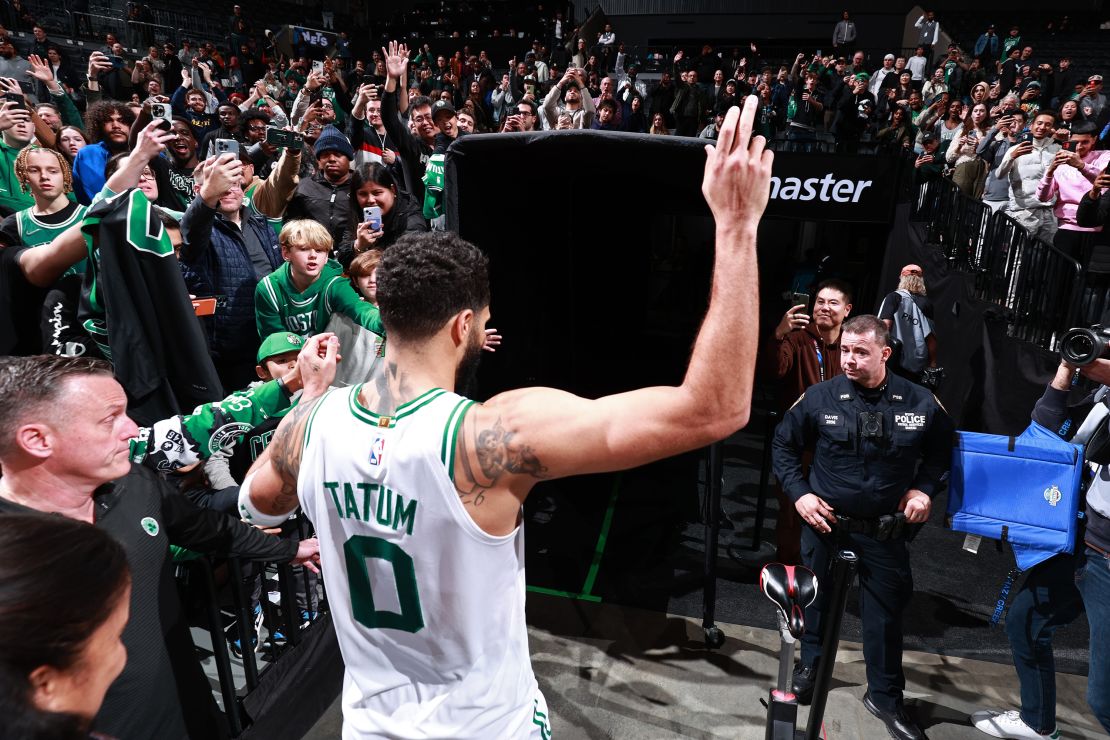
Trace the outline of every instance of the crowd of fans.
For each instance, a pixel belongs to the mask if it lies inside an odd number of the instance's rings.
[[[235,6],[226,40],[152,44],[136,59],[111,32],[78,70],[69,65],[68,52],[24,11],[17,19],[32,35],[18,43],[0,27],[0,264],[2,275],[0,354],[48,353],[113,359],[104,306],[112,303],[87,211],[126,192],[148,204],[178,259],[183,288],[211,310],[197,308],[214,371],[228,393],[277,377],[296,355],[297,339],[324,331],[338,315],[383,341],[385,332],[374,306],[374,270],[381,253],[406,233],[444,228],[445,154],[456,139],[477,133],[585,129],[716,139],[727,110],[749,94],[760,98],[757,132],[796,152],[820,149],[830,142],[841,152],[911,153],[921,182],[948,176],[965,193],[1009,214],[1028,230],[1076,257],[1101,225],[1078,220],[1079,200],[1110,186],[1109,113],[1101,75],[1077,76],[1068,58],[1041,59],[1015,26],[1002,38],[990,27],[969,47],[953,44],[939,54],[940,23],[930,11],[918,19],[919,44],[908,58],[893,51],[875,65],[853,47],[856,31],[849,12],[834,26],[831,54],[801,53],[786,61],[764,59],[757,45],[721,51],[706,43],[696,54],[677,49],[650,80],[640,77],[645,62],[610,24],[586,37],[561,7],[541,18],[539,38],[505,32],[520,43],[510,59],[494,59],[473,40],[457,33],[429,43],[397,41],[357,58],[343,30],[327,58],[316,59],[301,45],[288,57]],[[207,505],[235,498],[213,494],[240,483],[244,469],[217,458],[201,476],[199,499]],[[300,594],[305,618],[315,606],[310,594]]]

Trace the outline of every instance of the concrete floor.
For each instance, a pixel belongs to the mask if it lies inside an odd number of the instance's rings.
[[[716,651],[705,650],[700,621],[661,613],[530,593],[528,607],[533,667],[551,710],[553,735],[557,738],[628,738],[638,740],[661,740],[665,738],[763,738],[765,711],[760,702],[775,679],[778,660],[778,635],[771,630],[719,623],[727,639]],[[970,726],[966,717],[979,708],[1013,708],[1017,703],[1017,683],[1013,668],[1004,664],[918,652],[906,652],[907,706],[933,740],[986,737]],[[828,738],[886,738],[885,726],[865,711],[860,700],[865,690],[863,656],[857,643],[841,642],[825,717],[825,727]],[[1062,738],[1106,737],[1086,708],[1086,677],[1058,673],[1058,718]],[[311,740],[339,737],[342,719],[338,701],[304,738]],[[809,710],[803,707],[799,720],[804,722]]]

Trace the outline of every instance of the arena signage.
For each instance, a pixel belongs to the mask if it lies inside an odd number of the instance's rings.
[[[889,220],[898,191],[903,162],[898,158],[878,155],[838,155],[777,152],[773,168],[769,203],[766,212],[768,216],[798,219],[873,222],[884,222]]]

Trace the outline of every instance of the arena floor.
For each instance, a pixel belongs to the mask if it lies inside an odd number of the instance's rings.
[[[621,738],[644,740],[679,738],[763,738],[765,711],[760,702],[777,673],[778,636],[771,630],[719,623],[727,638],[722,648],[711,653],[704,650],[700,621],[674,615],[531,593],[528,606],[533,667],[551,710],[553,735],[558,738]],[[983,707],[1016,705],[1018,685],[1012,668],[1002,664],[915,651],[906,653],[908,706],[933,740],[984,738],[966,721],[970,712]],[[885,738],[885,728],[863,708],[864,668],[859,643],[842,642],[825,719],[828,738]],[[1058,674],[1058,714],[1062,738],[1106,737],[1087,711],[1085,702],[1086,678],[1078,675]],[[305,740],[340,737],[341,715],[338,701],[306,736]]]

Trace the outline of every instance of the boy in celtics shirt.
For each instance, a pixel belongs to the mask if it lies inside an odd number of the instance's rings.
[[[319,222],[308,220],[294,220],[286,223],[278,236],[285,264],[258,282],[255,292],[256,324],[260,339],[276,332],[291,332],[308,337],[323,331],[333,313],[341,313],[369,331],[383,337],[385,333],[377,308],[362,299],[343,275],[339,263],[328,258],[333,248],[331,235]]]
[[[50,243],[69,228],[81,222],[87,209],[75,201],[72,195],[72,177],[69,165],[58,151],[37,147],[28,147],[21,150],[15,160],[14,170],[23,193],[30,191],[34,205],[18,211],[0,222],[0,243],[5,247],[40,247]],[[82,354],[84,349],[83,338],[76,319],[82,274],[85,270],[86,260],[81,260],[67,270],[61,278],[45,290],[24,284],[14,286],[12,308],[23,315],[20,320],[28,329],[37,320],[45,352],[63,354]]]
[[[21,151],[15,160],[15,173],[24,193],[30,191],[35,204],[6,217],[0,225],[0,240],[7,246],[22,245],[32,247],[39,246],[50,242],[68,228],[81,220],[86,209],[74,200],[72,194],[72,177],[69,165],[59,152],[55,150],[29,146]],[[84,266],[81,262],[73,269],[82,273]]]

